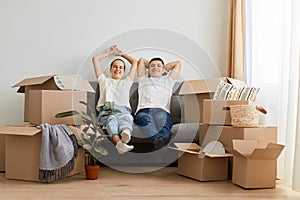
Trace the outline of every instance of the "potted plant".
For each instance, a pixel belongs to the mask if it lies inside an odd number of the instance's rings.
[[[59,113],[54,117],[61,118],[81,114],[81,116],[85,125],[81,126],[80,134],[81,138],[78,140],[78,144],[85,150],[85,162],[86,180],[93,180],[98,179],[98,174],[100,167],[98,160],[99,160],[101,156],[105,156],[108,155],[108,151],[102,146],[102,142],[107,139],[107,136],[98,122],[95,114],[93,109],[86,103],[82,101],[79,102],[87,106],[87,112],[80,113],[76,111],[68,111]]]

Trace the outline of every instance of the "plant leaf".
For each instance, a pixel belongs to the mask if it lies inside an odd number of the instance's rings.
[[[55,115],[55,118],[62,118],[75,115],[79,114],[79,112],[72,110],[70,111],[62,112]]]
[[[91,150],[92,148],[93,147],[89,144],[83,144],[82,148],[86,149],[87,150]]]
[[[101,146],[96,147],[94,148],[96,152],[97,152],[104,156],[107,155],[108,155],[108,151],[103,147]]]

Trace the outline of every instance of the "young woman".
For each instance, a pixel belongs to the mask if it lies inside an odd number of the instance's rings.
[[[129,101],[129,94],[131,86],[133,83],[136,74],[137,64],[137,60],[119,50],[116,45],[112,45],[105,53],[96,56],[92,58],[95,73],[99,83],[100,93],[100,97],[96,108],[99,112],[98,119],[101,124],[106,127],[108,132],[110,135],[113,142],[116,146],[118,153],[122,154],[132,150],[134,146],[126,144],[130,141],[133,122],[133,118],[131,114],[131,109]],[[124,74],[125,70],[125,62],[121,58],[117,58],[111,62],[110,69],[111,77],[106,77],[103,72],[102,68],[100,65],[100,61],[105,58],[112,55],[120,56],[126,59],[131,65],[130,71],[126,77],[122,78]],[[111,112],[113,110],[116,112]]]

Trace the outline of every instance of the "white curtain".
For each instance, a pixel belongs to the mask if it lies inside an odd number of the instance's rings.
[[[260,116],[261,123],[265,125],[274,125],[278,126],[278,143],[284,144],[285,148],[278,160],[278,177],[284,180],[284,184],[292,186],[294,190],[300,191],[300,173],[295,169],[300,169],[300,136],[296,136],[300,133],[300,113],[300,104],[299,65],[299,53],[300,49],[299,36],[300,16],[299,18],[300,9],[299,0],[254,0],[250,1],[246,1],[245,9],[246,13],[246,27],[245,64],[246,72],[245,76],[248,84],[254,86],[261,88],[257,103],[265,107],[268,112],[267,116]]]

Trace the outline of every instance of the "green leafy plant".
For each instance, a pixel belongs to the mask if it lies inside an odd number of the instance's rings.
[[[59,113],[54,117],[58,118],[62,118],[75,115],[81,114],[82,119],[85,124],[81,126],[81,138],[82,139],[78,140],[78,145],[80,145],[84,150],[85,148],[85,164],[88,165],[97,165],[97,161],[101,156],[105,156],[108,155],[108,151],[102,146],[102,142],[108,138],[108,136],[103,130],[103,129],[97,120],[97,119],[96,115],[94,111],[86,102],[80,101],[79,103],[83,104],[87,106],[87,112],[82,112],[80,113],[76,111],[68,111],[60,113]],[[112,110],[108,110],[108,113],[112,113]]]

